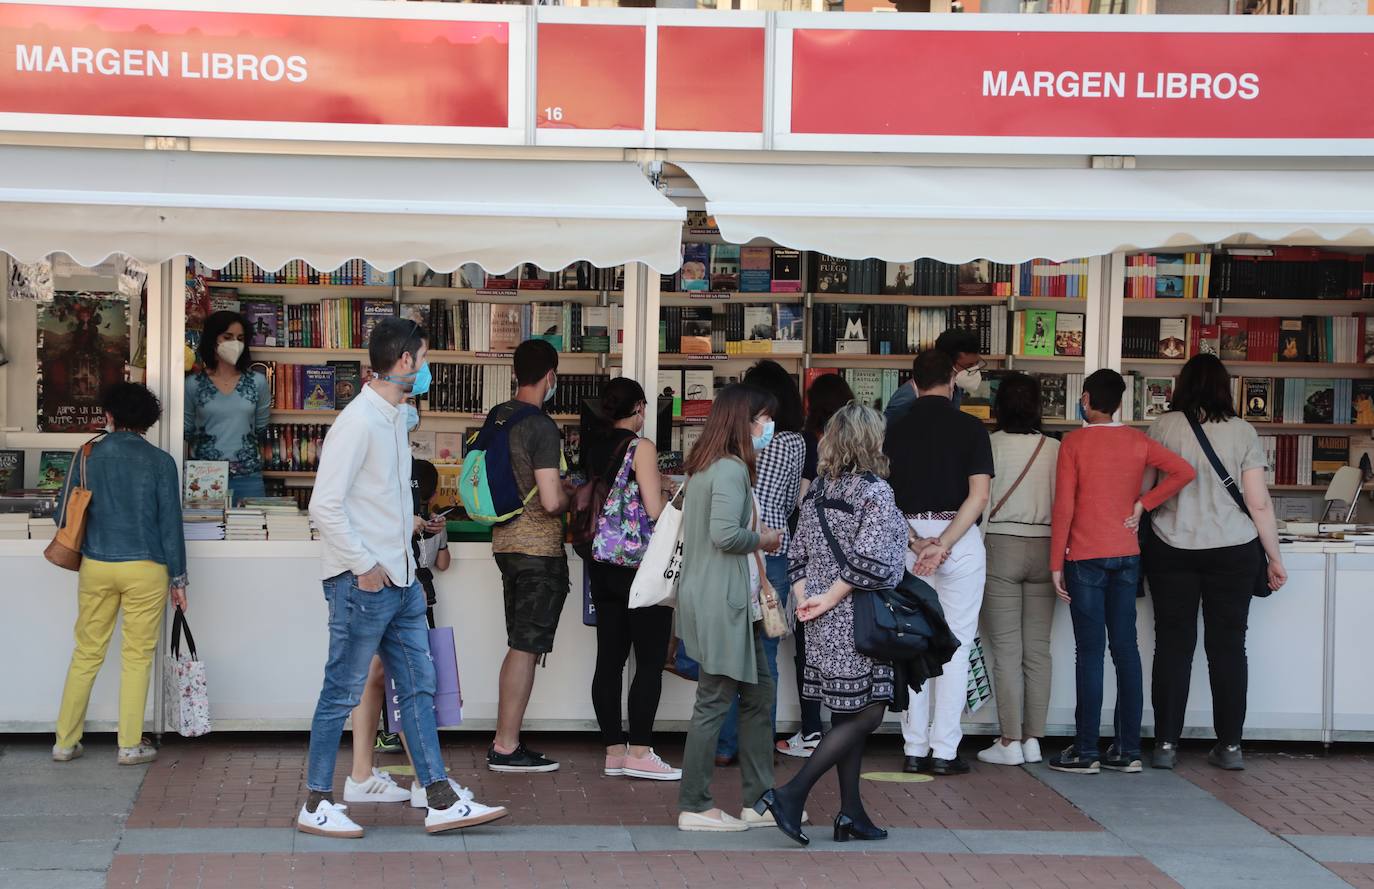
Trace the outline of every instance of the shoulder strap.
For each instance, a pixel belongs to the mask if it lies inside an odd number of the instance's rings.
[[[629,452],[630,448],[636,444],[639,438],[638,436],[631,436],[626,438],[622,445],[616,449],[611,456],[605,469],[601,475],[602,479],[609,485],[613,483],[624,465],[625,459]]]
[[[1242,494],[1235,480],[1226,469],[1210,443],[1200,423],[1192,417],[1188,416],[1188,422],[1200,446],[1220,481],[1240,509],[1248,518],[1252,518],[1246,505]]]
[[[1045,437],[1042,433],[1032,454],[1020,473],[1008,490],[993,508],[989,514],[987,521],[991,522],[1014,493],[1034,463],[1042,449],[1045,442]]]
[[[827,499],[823,494],[816,497],[816,507],[819,525],[828,545],[837,564],[842,570],[848,569],[851,573],[874,579],[872,580],[881,584],[882,580],[871,572],[854,565],[840,545],[833,532],[826,516],[825,506]],[[817,489],[813,484],[812,491]]]

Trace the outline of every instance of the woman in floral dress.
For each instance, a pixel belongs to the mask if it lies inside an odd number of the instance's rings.
[[[837,769],[841,792],[841,810],[834,822],[835,841],[884,839],[887,834],[869,820],[859,795],[859,775],[866,739],[878,726],[895,694],[893,665],[872,659],[855,650],[852,590],[892,588],[902,579],[907,540],[906,525],[885,479],[888,463],[881,450],[886,423],[874,409],[852,403],[840,409],[826,425],[819,447],[819,473],[802,505],[797,532],[789,549],[790,577],[805,638],[806,660],[801,693],[805,698],[822,701],[832,713],[832,727],[800,772],[787,784],[769,791],[761,802],[772,810],[780,830],[799,843],[809,842],[800,827],[805,800],[815,782],[833,766]]]

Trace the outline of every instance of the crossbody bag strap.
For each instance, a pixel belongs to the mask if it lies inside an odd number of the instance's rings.
[[[1236,481],[1227,470],[1212,446],[1201,425],[1189,415],[1188,421],[1202,450],[1213,468],[1218,479],[1247,518],[1253,519],[1244,501],[1243,495]]]
[[[1045,437],[1042,433],[1032,454],[1021,472],[1004,495],[993,508],[988,517],[988,522],[992,521],[1017,489],[1035,462],[1045,443]]]
[[[107,433],[102,431],[81,446],[77,455],[79,460],[73,459],[73,465],[78,467],[83,487],[88,483],[87,460],[94,443],[102,439]],[[64,488],[62,496],[63,512],[63,520],[62,527],[66,527],[68,516],[68,507],[70,494],[76,474],[69,469],[64,484]]]

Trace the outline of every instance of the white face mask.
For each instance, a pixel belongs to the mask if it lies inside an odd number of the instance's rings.
[[[982,371],[976,368],[970,368],[957,373],[954,381],[956,386],[965,392],[971,394],[975,394],[981,385],[982,379]]]
[[[231,365],[236,365],[244,349],[244,342],[237,340],[226,340],[218,343],[216,350],[217,357]]]

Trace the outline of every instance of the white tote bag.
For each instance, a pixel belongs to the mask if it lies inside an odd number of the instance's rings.
[[[680,487],[665,505],[657,521],[633,581],[629,596],[629,608],[637,608],[675,604],[678,580],[681,572],[682,548],[682,513],[677,504],[685,485]]]
[[[197,737],[209,733],[211,729],[209,711],[207,676],[205,665],[198,658],[194,641],[182,610],[178,607],[174,617],[171,641],[171,656],[164,664],[163,700],[165,729],[189,737]],[[182,655],[180,648],[181,634],[185,632],[188,654]]]

